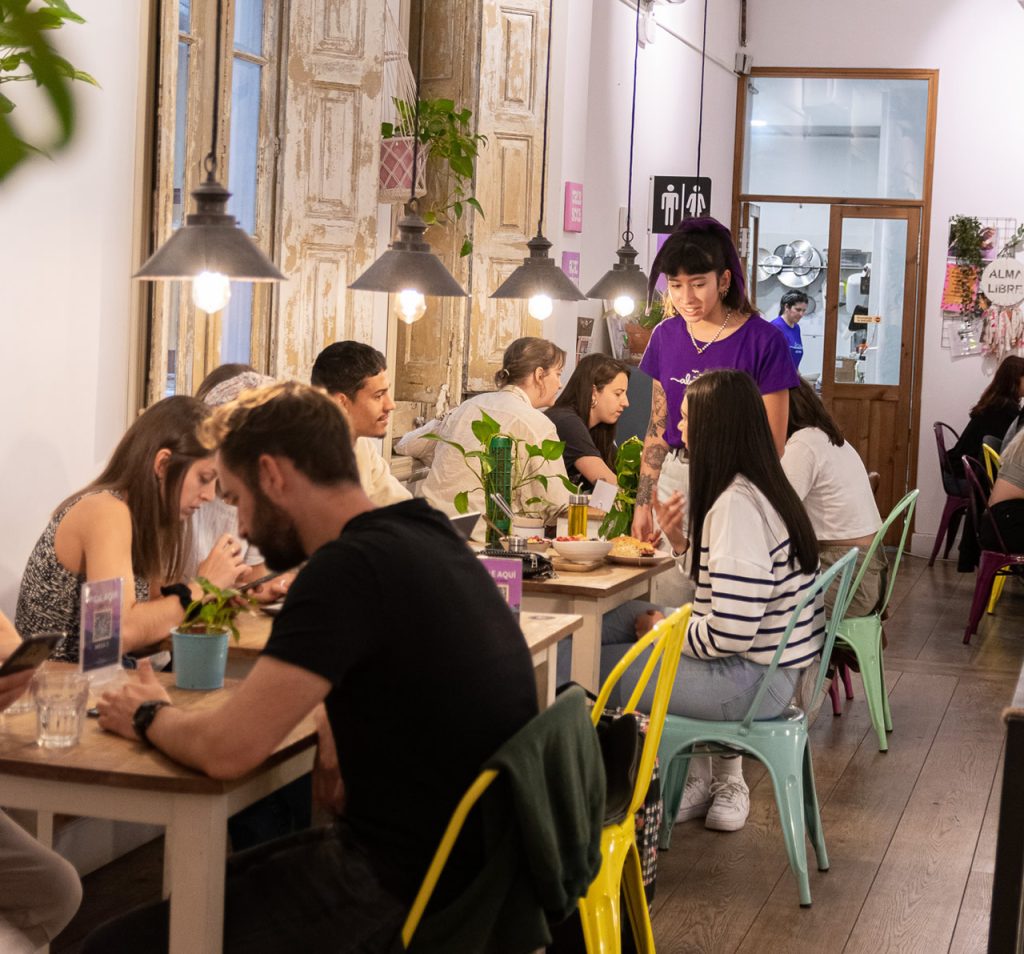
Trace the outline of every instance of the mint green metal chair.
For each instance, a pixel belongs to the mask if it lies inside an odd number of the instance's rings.
[[[876,550],[881,546],[888,531],[901,515],[903,519],[902,532],[894,560],[890,566],[884,599],[874,613],[864,617],[846,617],[845,611],[841,614],[837,634],[837,644],[853,652],[858,662],[871,721],[879,738],[879,750],[885,753],[888,749],[887,733],[893,730],[890,707],[885,682],[882,646],[882,616],[891,598],[919,492],[916,488],[911,491],[894,507],[875,536],[850,589],[850,600],[857,591]]]
[[[809,836],[815,849],[819,871],[829,867],[816,793],[808,737],[807,713],[792,705],[776,719],[755,721],[768,686],[796,624],[807,605],[818,598],[834,583],[838,583],[835,605],[844,608],[848,603],[851,581],[858,551],[853,548],[818,578],[796,607],[745,718],[741,722],[701,720],[667,715],[658,753],[663,772],[664,811],[660,836],[660,849],[668,849],[686,778],[690,757],[696,745],[709,745],[713,751],[737,752],[753,756],[763,763],[771,776],[790,865],[797,879],[801,906],[811,905],[804,837]],[[821,693],[840,615],[836,612],[827,623],[819,670],[814,684],[812,700]]]

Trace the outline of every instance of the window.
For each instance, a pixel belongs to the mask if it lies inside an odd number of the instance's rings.
[[[280,81],[278,43],[281,0],[222,0],[222,65],[219,96],[217,178],[233,193],[227,209],[264,250],[272,253],[275,179],[278,149],[277,89]],[[190,192],[205,178],[202,162],[210,148],[214,115],[214,83],[217,0],[163,0],[161,15],[160,74],[156,137],[157,151],[153,215],[155,247],[184,222],[191,205]],[[224,362],[242,362],[266,367],[273,289],[242,282],[232,284],[230,303],[221,313],[209,317],[193,307],[187,285],[169,282],[154,284],[151,302],[151,341],[147,379],[149,400],[175,393],[191,393],[208,371]]]

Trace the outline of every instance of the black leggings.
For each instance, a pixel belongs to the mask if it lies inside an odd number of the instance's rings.
[[[980,541],[985,550],[1001,551],[1004,543],[1009,553],[1024,553],[1024,499],[1013,499],[1000,502],[990,508],[992,520],[987,513],[981,520]],[[992,526],[993,519],[1002,539],[1001,545]]]

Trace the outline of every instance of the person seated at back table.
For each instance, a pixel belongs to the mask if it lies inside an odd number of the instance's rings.
[[[569,480],[589,493],[599,479],[617,486],[615,468],[615,426],[629,402],[627,396],[630,368],[622,362],[603,354],[590,354],[581,358],[554,405],[545,412],[555,424],[559,439],[565,442],[563,457]]]
[[[1016,553],[1024,552],[1024,432],[1019,432],[1004,449],[1001,458],[1001,465],[989,498],[989,505],[1003,542],[1010,551]],[[996,537],[990,521],[986,516],[980,529],[981,542],[985,548],[998,551],[1002,548]]]
[[[268,573],[259,549],[240,538],[238,533],[236,508],[224,502],[219,492],[213,500],[198,509],[191,517],[191,547],[185,563],[184,578],[191,579],[198,575],[198,566],[202,559],[225,534],[238,541],[241,548],[240,555],[248,570],[236,582],[243,584],[259,579]],[[195,396],[209,407],[216,407],[235,399],[245,390],[260,388],[275,383],[275,379],[257,372],[251,366],[237,363],[222,365],[210,372],[197,389]],[[248,590],[250,596],[264,603],[274,602],[282,597],[291,579],[290,573]]]
[[[355,441],[355,456],[361,483],[368,496],[376,506],[385,506],[409,499],[413,496],[393,475],[375,444],[375,439],[386,437],[390,414],[396,408],[390,392],[385,356],[369,345],[353,341],[343,341],[331,344],[318,355],[311,372],[311,383],[326,390],[330,396],[347,414]]]
[[[452,811],[486,759],[538,712],[530,654],[515,619],[487,573],[444,516],[417,499],[377,509],[361,488],[345,417],[329,398],[317,389],[291,382],[256,392],[215,410],[204,439],[218,444],[218,469],[227,500],[238,507],[240,532],[260,547],[271,569],[309,560],[292,583],[263,654],[233,695],[219,707],[177,710],[147,666],[127,685],[100,698],[100,726],[134,741],[140,737],[180,763],[223,779],[239,778],[260,765],[290,732],[322,701],[336,742],[344,812],[335,826],[291,836],[233,857],[225,882],[224,952],[290,951],[306,954],[389,952]],[[167,902],[131,914],[96,932],[86,943],[85,954],[166,950]],[[453,899],[468,885],[477,869],[483,834],[478,815],[470,814],[440,886]]]
[[[121,621],[122,653],[134,653],[161,641],[183,620],[186,607],[203,593],[196,582],[184,579],[184,561],[189,548],[188,520],[197,509],[213,499],[217,472],[212,452],[200,445],[194,432],[209,410],[194,398],[181,395],[160,400],[136,419],[118,444],[102,474],[59,504],[29,557],[21,582],[14,623],[24,637],[46,631],[65,631],[67,636],[54,658],[78,662],[81,583],[121,577],[124,587]],[[220,587],[232,586],[245,571],[238,540],[224,533],[198,566],[198,573]]]
[[[55,852],[44,847],[0,809],[0,951],[4,954],[32,954],[53,940],[73,917],[81,902],[82,887],[74,867]],[[26,692],[35,669],[28,669],[20,673],[0,677],[0,715]],[[0,663],[19,646],[20,638],[4,614],[0,611]]]
[[[560,388],[566,352],[551,342],[541,338],[525,337],[514,341],[504,352],[502,366],[494,377],[497,390],[480,394],[468,399],[447,414],[405,435],[396,446],[397,453],[418,458],[430,464],[430,470],[421,487],[422,496],[434,507],[451,516],[458,513],[453,501],[460,492],[469,490],[469,509],[484,512],[486,504],[483,492],[476,478],[467,471],[467,465],[476,473],[480,467],[449,444],[428,439],[424,435],[433,432],[469,451],[481,449],[472,427],[485,413],[498,423],[502,433],[518,439],[519,459],[512,464],[521,474],[527,468],[544,479],[528,481],[516,491],[508,502],[516,513],[532,513],[542,509],[548,522],[568,504],[569,492],[562,481],[567,471],[561,457],[551,461],[528,461],[525,444],[540,446],[545,439],[558,441],[556,425],[541,410],[551,406]],[[537,497],[545,504],[526,503]],[[482,520],[477,527],[477,535],[483,534]]]

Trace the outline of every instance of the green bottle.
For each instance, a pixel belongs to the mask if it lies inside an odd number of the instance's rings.
[[[484,481],[487,489],[486,514],[491,525],[487,526],[487,545],[498,546],[502,536],[508,536],[510,532],[510,519],[493,501],[490,496],[493,493],[500,494],[511,507],[512,461],[512,439],[503,435],[496,435],[489,441],[488,450],[493,462],[493,469]]]

